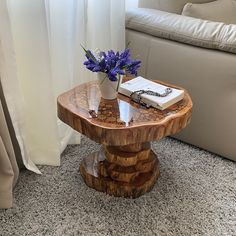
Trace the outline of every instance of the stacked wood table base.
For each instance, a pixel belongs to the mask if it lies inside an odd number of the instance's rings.
[[[90,187],[117,197],[124,197],[135,198],[151,190],[160,174],[159,167],[159,161],[154,152],[150,148],[150,143],[143,143],[141,144],[135,144],[124,146],[103,146],[100,151],[92,154],[83,160],[80,166],[80,171],[86,184]]]

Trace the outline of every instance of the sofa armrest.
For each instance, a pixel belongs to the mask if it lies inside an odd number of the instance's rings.
[[[161,11],[153,9],[137,8],[129,11],[126,14],[126,28],[145,33],[154,36],[184,43],[205,48],[222,50],[227,52],[236,53],[236,25],[227,25],[223,23],[217,22],[213,22],[190,17],[175,14]]]

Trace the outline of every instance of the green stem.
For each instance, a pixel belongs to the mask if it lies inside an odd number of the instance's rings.
[[[127,41],[126,48],[127,49],[131,43],[130,40],[128,43]]]
[[[118,92],[121,78],[121,76],[122,75],[118,74],[118,82],[116,90]]]
[[[117,78],[118,82],[118,83],[116,87],[117,88],[112,88],[117,92],[118,92],[121,78],[121,76],[122,75],[118,74],[118,80]],[[100,83],[101,85],[103,83],[106,78],[108,78],[108,76],[106,73],[105,76]]]
[[[97,64],[97,60],[96,59],[88,50],[84,48],[82,44],[81,45],[82,48],[86,54],[93,62]]]
[[[100,84],[102,84],[107,77],[108,77],[106,73],[105,76],[102,80]]]

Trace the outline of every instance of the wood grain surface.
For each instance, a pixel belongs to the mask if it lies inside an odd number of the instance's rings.
[[[153,108],[145,108],[136,103],[131,101],[128,97],[119,94],[118,99],[112,100],[106,100],[102,99],[100,93],[97,81],[83,84],[63,94],[58,97],[58,117],[72,128],[85,135],[96,142],[107,145],[112,145],[117,146],[148,142],[150,141],[159,140],[166,136],[175,134],[185,127],[190,122],[192,107],[192,101],[186,90],[185,95],[183,100],[175,104],[163,111]],[[170,87],[179,88],[179,87],[162,83],[159,80],[158,82]]]
[[[98,152],[94,153],[87,157],[85,157],[80,166],[80,171],[83,177],[86,184],[90,187],[103,192],[119,197],[124,197],[135,198],[151,190],[157,179],[160,174],[159,165],[159,161],[154,153],[151,149],[147,149],[132,153],[130,152],[128,153],[121,150],[117,147],[115,149],[105,146]],[[111,154],[112,158],[109,157]]]
[[[175,104],[163,111],[152,108],[145,108],[134,102],[124,95],[119,94],[117,99],[111,100],[105,100],[101,98],[98,81],[94,81],[80,85],[69,91],[59,96],[57,101],[58,109],[58,117],[64,122],[79,132],[85,135],[96,142],[102,144],[102,149],[98,152],[92,154],[84,158],[80,166],[80,171],[87,185],[97,190],[116,196],[135,198],[151,190],[160,174],[159,165],[159,161],[155,154],[150,147],[150,141],[159,140],[165,136],[172,135],[180,131],[190,122],[193,103],[188,93],[185,89],[185,95],[183,100]],[[179,89],[184,89],[179,87],[156,81],[167,86]]]

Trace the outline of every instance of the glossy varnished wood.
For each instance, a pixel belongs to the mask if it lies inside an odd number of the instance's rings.
[[[58,97],[58,117],[73,128],[96,142],[103,144],[102,150],[85,158],[81,164],[80,169],[82,175],[87,185],[100,191],[103,191],[116,196],[133,197],[137,197],[151,189],[159,175],[159,162],[156,156],[150,148],[150,141],[158,140],[168,135],[175,134],[185,127],[190,121],[192,108],[192,101],[186,90],[184,99],[163,111],[158,110],[154,108],[145,108],[136,103],[132,102],[129,98],[119,94],[118,99],[112,100],[102,100],[97,81],[83,84],[63,94]],[[171,87],[178,88],[180,87],[167,84],[163,84]]]
[[[159,161],[154,152],[149,149],[140,150],[140,152],[128,153],[128,154],[117,147],[113,150],[108,147],[104,147],[98,152],[94,153],[87,157],[85,157],[80,166],[80,171],[87,185],[99,191],[102,191],[115,196],[124,197],[135,198],[151,190],[157,179],[160,174],[159,165]],[[119,157],[116,159],[109,159],[109,155]],[[119,161],[123,159],[128,161],[127,162]],[[143,150],[145,155],[141,156]],[[137,159],[138,155],[140,158]]]
[[[151,141],[158,140],[168,135],[175,134],[186,126],[190,120],[191,116],[192,104],[191,98],[186,91],[185,96],[183,100],[175,104],[166,110],[162,111],[152,108],[147,109],[134,102],[131,102],[129,98],[120,94],[119,95],[117,100],[105,100],[101,98],[97,81],[83,84],[63,94],[58,97],[58,117],[73,128],[96,142],[108,145],[126,145]],[[92,118],[91,111],[96,115],[96,118]],[[171,86],[172,87],[179,88],[176,86]]]

